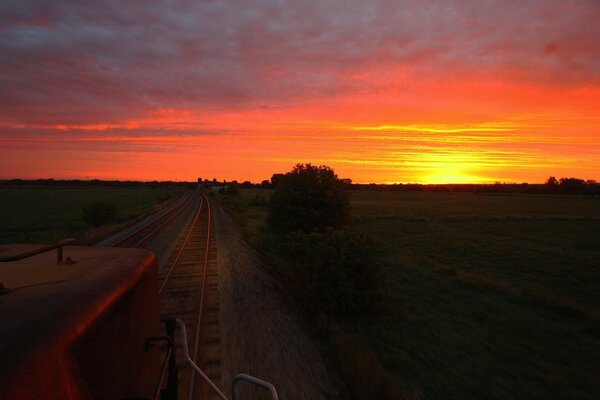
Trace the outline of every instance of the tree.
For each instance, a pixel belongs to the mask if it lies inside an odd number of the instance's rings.
[[[584,190],[585,188],[585,182],[583,179],[575,178],[562,178],[559,180],[559,184],[562,190],[568,192],[579,192]]]
[[[272,187],[277,187],[281,182],[284,177],[284,174],[278,173],[274,174],[273,174],[271,178],[271,183]]]
[[[327,228],[340,228],[347,224],[349,219],[349,195],[344,189],[344,182],[338,178],[333,169],[327,166],[314,166],[310,164],[297,164],[291,171],[285,174],[275,174],[272,179],[274,190],[269,205],[267,223],[273,232],[285,235],[298,230],[308,233],[316,231],[322,231]]]
[[[545,184],[548,186],[556,186],[558,185],[558,181],[555,176],[550,176],[547,180]]]

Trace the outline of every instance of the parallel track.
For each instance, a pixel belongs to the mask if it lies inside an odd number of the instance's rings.
[[[121,238],[109,247],[132,247],[136,248],[141,247],[149,240],[157,235],[170,222],[186,208],[194,196],[188,193],[183,200],[172,209],[158,216]]]

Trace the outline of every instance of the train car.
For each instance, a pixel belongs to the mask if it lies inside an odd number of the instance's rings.
[[[154,398],[160,374],[160,346],[151,346],[152,338],[160,337],[157,260],[152,252],[140,249],[104,248],[69,246],[64,249],[65,259],[58,263],[54,252],[37,253],[40,246],[26,245],[2,245],[0,249],[0,281],[3,287],[0,298],[0,399],[115,399]]]
[[[30,245],[0,245],[0,399],[23,400],[35,399],[100,400],[138,400],[145,399],[176,400],[178,396],[178,368],[188,368],[208,385],[217,398],[229,400],[198,366],[188,352],[187,336],[184,322],[173,317],[160,317],[159,278],[157,260],[153,253],[145,249],[71,246],[72,239],[48,246]],[[243,382],[259,386],[269,391],[273,400],[279,399],[273,384],[245,374],[238,374],[232,383],[232,400],[237,398],[237,384]],[[176,329],[179,334],[178,341],[182,346],[183,361],[177,363],[174,344]]]

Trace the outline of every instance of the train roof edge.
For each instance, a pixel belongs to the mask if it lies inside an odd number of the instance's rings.
[[[2,320],[0,330],[0,398],[35,398],[45,392],[44,398],[91,398],[91,389],[79,384],[81,380],[77,368],[73,368],[73,347],[128,295],[142,281],[148,281],[145,293],[157,292],[158,267],[155,255],[149,250],[69,246],[64,248],[64,252],[74,263],[57,264],[55,253],[43,253],[20,261],[0,263],[0,280],[6,289],[0,297],[0,314]],[[157,300],[149,306],[150,334],[158,332],[158,305]],[[34,245],[0,245],[0,256],[30,250]],[[156,331],[153,327],[156,319]]]

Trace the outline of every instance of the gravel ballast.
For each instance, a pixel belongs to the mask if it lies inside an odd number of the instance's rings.
[[[230,396],[232,379],[239,373],[246,373],[271,382],[278,390],[281,399],[335,399],[343,397],[341,391],[341,380],[326,361],[305,327],[306,323],[294,307],[286,299],[273,277],[266,273],[261,257],[243,240],[240,229],[213,200],[213,219],[216,236],[219,277],[219,313],[221,336],[221,385]],[[240,399],[263,399],[270,398],[265,390],[241,383]]]

